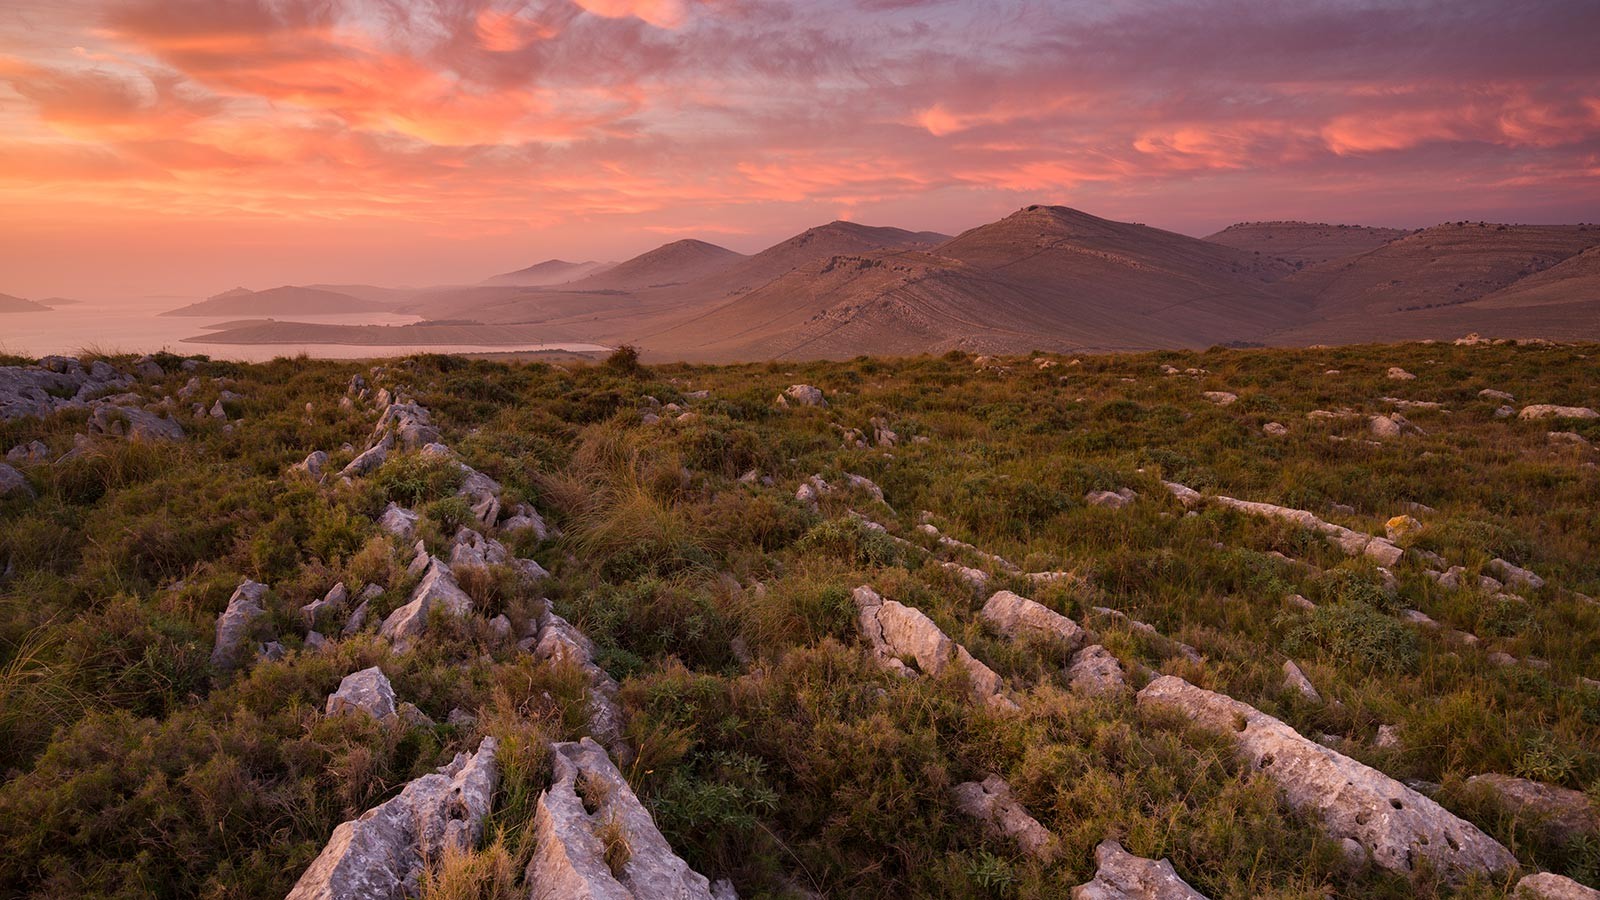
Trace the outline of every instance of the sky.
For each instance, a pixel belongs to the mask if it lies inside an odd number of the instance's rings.
[[[1524,222],[1600,222],[1600,1],[1425,2],[1173,0],[7,0],[0,4],[0,291],[21,296],[146,297],[320,281],[412,285],[469,282],[545,259],[622,259],[678,237],[698,237],[748,253],[833,218],[956,234],[1032,203],[1065,204],[1098,215],[1202,236],[1237,220],[1290,219],[1413,227],[1460,219]]]

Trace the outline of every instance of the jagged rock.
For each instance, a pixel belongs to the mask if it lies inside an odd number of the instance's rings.
[[[291,468],[295,471],[302,472],[315,479],[321,479],[328,460],[328,454],[320,449],[311,453],[301,462]]]
[[[982,609],[980,615],[1000,633],[1014,640],[1029,636],[1046,639],[1058,645],[1067,653],[1072,653],[1085,643],[1086,633],[1074,622],[1037,602],[1005,590],[992,594]]]
[[[439,771],[411,781],[396,797],[337,827],[327,845],[295,885],[285,900],[396,900],[417,895],[428,864],[435,864],[451,850],[462,851],[475,847],[482,835],[482,823],[490,808],[499,775],[494,737],[484,737],[475,754],[461,753]]]
[[[1186,508],[1191,508],[1202,502],[1204,498],[1202,494],[1184,485],[1173,482],[1163,482],[1164,487]]]
[[[16,495],[30,498],[34,496],[33,490],[26,478],[23,474],[7,463],[0,463],[0,498]]]
[[[532,531],[536,539],[542,541],[548,539],[552,532],[541,515],[530,505],[523,503],[519,503],[511,509],[512,515],[499,524],[503,532],[512,533],[523,531]]]
[[[214,646],[210,659],[213,666],[225,670],[235,667],[239,662],[239,654],[255,620],[265,614],[261,602],[268,590],[266,585],[247,579],[232,593],[225,611],[218,617]]]
[[[1098,644],[1090,644],[1075,654],[1066,672],[1067,681],[1070,688],[1077,692],[1091,696],[1115,696],[1124,695],[1132,691],[1126,682],[1125,673],[1120,661],[1104,647]]]
[[[1387,539],[1391,542],[1397,543],[1420,532],[1423,527],[1421,522],[1409,515],[1397,515],[1386,521],[1385,526]]]
[[[826,408],[828,405],[821,390],[813,386],[804,384],[797,384],[789,387],[779,396],[776,402],[780,406],[796,405],[797,406]]]
[[[1123,488],[1116,491],[1091,491],[1086,494],[1084,499],[1089,505],[1111,509],[1121,509],[1133,503],[1138,495],[1129,488]]]
[[[259,647],[257,654],[258,659],[269,662],[276,662],[286,658],[287,650],[282,643],[274,640],[266,642]]]
[[[1349,838],[1362,844],[1381,868],[1409,874],[1423,858],[1454,879],[1476,872],[1496,872],[1515,868],[1516,860],[1505,848],[1471,824],[1451,814],[1430,799],[1387,776],[1337,752],[1310,741],[1280,721],[1234,699],[1197,687],[1173,675],[1152,680],[1138,695],[1139,706],[1181,711],[1202,727],[1232,735],[1237,740],[1237,756],[1252,770],[1260,771],[1275,780],[1291,806],[1320,819],[1328,833],[1336,839]]]
[[[1219,504],[1258,516],[1288,521],[1319,533],[1349,556],[1365,556],[1386,567],[1396,565],[1405,552],[1389,540],[1360,532],[1322,520],[1312,513],[1266,503],[1239,500],[1231,497],[1218,495],[1213,499]]]
[[[1281,423],[1275,422],[1269,422],[1263,426],[1263,432],[1270,436],[1283,436],[1287,435],[1288,431],[1287,427]]]
[[[1227,406],[1232,404],[1238,400],[1238,396],[1234,393],[1222,391],[1210,391],[1202,393],[1202,397],[1208,401],[1220,406]]]
[[[573,665],[582,671],[588,680],[589,689],[586,693],[586,709],[591,734],[624,761],[632,756],[624,737],[624,721],[617,695],[620,688],[616,681],[594,661],[595,648],[585,635],[561,616],[547,610],[541,616],[533,653],[539,659],[554,663]]]
[[[325,648],[329,643],[327,638],[317,631],[313,630],[307,633],[304,643],[306,648],[313,651],[319,651]]]
[[[1600,413],[1591,408],[1581,407],[1562,406],[1547,404],[1535,404],[1523,408],[1519,414],[1519,419],[1530,420],[1546,418],[1591,419],[1600,418]]]
[[[602,747],[586,737],[580,741],[551,744],[553,768],[552,785],[539,797],[533,820],[535,852],[524,874],[533,900],[713,900],[709,881],[678,858]],[[608,849],[613,844],[627,848],[619,864],[614,856],[608,864]]]
[[[1600,900],[1600,892],[1582,885],[1572,879],[1551,873],[1539,873],[1521,878],[1514,892],[1514,900]]]
[[[374,666],[344,676],[337,690],[329,696],[326,703],[325,714],[329,716],[365,712],[379,721],[389,721],[397,716],[396,696],[390,682],[380,668]]]
[[[340,477],[359,477],[370,473],[382,466],[394,444],[393,436],[385,436],[382,440],[357,456],[340,471]]]
[[[498,482],[481,472],[464,463],[458,463],[463,475],[463,480],[457,491],[457,495],[469,498],[476,505],[480,504],[485,497],[497,497],[503,488]]]
[[[1522,821],[1558,841],[1578,835],[1600,833],[1600,811],[1584,792],[1501,774],[1491,773],[1469,777],[1466,782],[1467,788],[1489,792],[1495,801]]]
[[[343,608],[349,599],[349,592],[343,581],[335,584],[325,595],[322,599],[303,605],[300,610],[308,625],[315,625],[320,615],[325,611],[335,611]]]
[[[1506,585],[1514,588],[1532,591],[1539,590],[1545,586],[1545,580],[1529,570],[1515,565],[1506,560],[1499,558],[1495,558],[1489,562],[1489,568],[1504,581]]]
[[[6,462],[11,463],[35,464],[49,461],[49,447],[40,440],[34,440],[24,445],[20,444],[12,448],[6,453]]]
[[[131,441],[142,443],[176,442],[184,440],[185,433],[182,427],[176,420],[139,409],[107,406],[96,406],[90,418],[91,432],[126,438]]]
[[[1390,367],[1386,374],[1388,379],[1395,380],[1413,380],[1417,377],[1400,367]]]
[[[471,598],[457,585],[449,568],[437,560],[433,560],[427,572],[413,591],[408,602],[393,611],[380,627],[379,635],[394,644],[397,651],[403,652],[409,648],[412,641],[424,632],[432,609],[437,606],[458,617],[466,615],[472,608]]]
[[[1155,861],[1134,856],[1126,851],[1116,840],[1105,840],[1095,848],[1097,871],[1094,880],[1073,888],[1070,895],[1073,900],[1208,900],[1179,877],[1168,860]]]
[[[1015,710],[1017,705],[1005,695],[1005,686],[1000,676],[976,659],[963,647],[946,636],[931,619],[918,610],[882,597],[864,584],[853,591],[853,598],[858,610],[858,623],[881,665],[900,674],[914,674],[900,658],[908,657],[915,661],[919,671],[935,677],[953,666],[965,670],[974,698],[996,708]]]
[[[990,775],[981,782],[967,782],[956,785],[951,791],[954,804],[957,810],[980,821],[988,832],[996,837],[1014,840],[1024,854],[1047,863],[1053,860],[1059,853],[1059,844],[1055,837],[1036,820],[1012,795],[1009,785],[997,775]]]
[[[359,605],[353,610],[341,632],[341,636],[350,637],[360,632],[365,626],[369,613],[371,601],[383,593],[383,589],[377,585],[373,584],[365,587],[358,597]]]
[[[1321,704],[1324,700],[1296,663],[1292,660],[1286,660],[1283,666],[1285,677],[1285,688],[1296,692],[1312,703]]]
[[[1398,413],[1392,413],[1387,415],[1374,416],[1369,421],[1369,429],[1373,436],[1381,439],[1399,437],[1409,433],[1421,434],[1422,430],[1408,421],[1405,417]]]
[[[397,537],[402,541],[410,541],[415,533],[416,526],[420,519],[420,515],[414,511],[401,507],[397,503],[391,502],[377,521],[378,527],[384,531]]]
[[[471,511],[475,520],[482,526],[488,528],[493,526],[499,521],[501,504],[498,497],[490,494],[479,498],[478,502],[471,507]]]
[[[463,526],[453,538],[449,564],[452,569],[469,568],[481,568],[491,565],[498,565],[506,563],[510,555],[502,543]]]

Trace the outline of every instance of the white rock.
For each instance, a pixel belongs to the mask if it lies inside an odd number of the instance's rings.
[[[1210,402],[1220,406],[1227,406],[1232,404],[1238,400],[1238,396],[1234,393],[1222,391],[1210,391],[1202,393],[1202,397]]]
[[[408,650],[414,640],[424,632],[432,609],[438,607],[457,617],[466,615],[472,609],[472,600],[456,583],[448,567],[434,559],[427,572],[413,591],[408,602],[393,611],[380,627],[380,636],[391,642],[400,653]]]
[[[1544,579],[1527,569],[1515,565],[1504,559],[1496,558],[1489,563],[1489,569],[1502,579],[1507,586],[1517,589],[1536,591],[1544,587],[1546,583]]]
[[[1126,682],[1125,672],[1119,660],[1104,647],[1098,644],[1091,644],[1075,654],[1066,673],[1068,684],[1072,690],[1091,696],[1124,696],[1131,691]]]
[[[245,579],[231,596],[228,605],[218,619],[214,647],[210,658],[213,666],[225,670],[233,668],[240,662],[240,652],[254,622],[266,613],[261,602],[268,590],[266,585]]]
[[[1085,643],[1086,637],[1084,630],[1071,620],[1037,602],[1005,590],[992,594],[979,613],[995,630],[1013,640],[1029,637],[1039,638],[1051,642],[1067,653],[1073,653]]]
[[[1485,399],[1500,401],[1504,403],[1511,403],[1516,401],[1512,394],[1502,391],[1487,388],[1479,391],[1478,396]]]
[[[1004,682],[998,674],[971,656],[967,650],[944,634],[933,621],[920,611],[883,597],[866,585],[854,589],[853,598],[858,610],[858,623],[881,666],[901,674],[914,674],[900,658],[908,656],[922,673],[937,676],[954,666],[967,674],[973,698],[998,709],[1014,710],[1018,707],[1006,694]]]
[[[1285,675],[1285,685],[1286,689],[1295,691],[1312,703],[1321,704],[1324,700],[1296,663],[1292,660],[1286,660],[1283,666],[1283,671]]]
[[[981,782],[967,782],[956,785],[951,792],[954,805],[958,811],[978,820],[987,832],[996,837],[1015,841],[1024,854],[1048,863],[1057,856],[1060,848],[1056,838],[1035,819],[1028,812],[1012,795],[1009,785],[997,775],[990,775]]]
[[[1400,367],[1390,367],[1387,372],[1387,378],[1394,380],[1413,380],[1417,377]]]
[[[1085,496],[1085,502],[1092,506],[1096,506],[1111,509],[1121,509],[1133,503],[1138,495],[1130,489],[1123,488],[1116,491],[1090,491]]]
[[[798,406],[826,408],[828,405],[821,390],[813,386],[804,384],[797,384],[789,387],[778,398],[779,405],[783,406],[794,405]]]
[[[1098,868],[1094,880],[1073,888],[1070,895],[1073,900],[1208,900],[1179,877],[1168,860],[1155,861],[1134,856],[1113,840],[1107,840],[1096,846],[1095,855]]]
[[[1513,896],[1514,900],[1600,900],[1600,891],[1586,887],[1569,878],[1551,873],[1539,873],[1524,877],[1518,882]]]
[[[377,522],[378,527],[384,531],[397,537],[402,541],[410,541],[414,536],[416,526],[420,519],[420,515],[412,510],[401,507],[392,501],[386,508]]]
[[[1524,407],[1519,414],[1519,419],[1530,420],[1546,418],[1561,418],[1590,420],[1600,418],[1600,413],[1591,408],[1581,407],[1562,406],[1547,404],[1537,404]]]
[[[397,715],[396,696],[390,682],[380,668],[374,666],[344,676],[337,690],[329,696],[326,703],[325,714],[330,716],[363,712],[382,722],[394,719]]]
[[[1288,432],[1287,427],[1281,423],[1275,422],[1270,422],[1263,426],[1263,432],[1268,435],[1273,436],[1285,436]]]

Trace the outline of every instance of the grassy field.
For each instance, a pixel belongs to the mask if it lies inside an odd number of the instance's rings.
[[[1094,875],[1093,846],[1111,836],[1142,857],[1165,858],[1208,897],[1504,897],[1516,877],[1455,884],[1346,868],[1337,844],[1282,802],[1272,782],[1235,764],[1226,738],[1066,689],[1059,654],[996,637],[976,614],[991,591],[1007,587],[1095,628],[1138,686],[1164,672],[1240,699],[1396,778],[1413,781],[1510,848],[1522,864],[1600,886],[1600,838],[1530,829],[1462,785],[1467,776],[1496,771],[1600,795],[1600,686],[1600,577],[1600,450],[1550,439],[1553,429],[1600,443],[1600,421],[1498,419],[1487,387],[1527,403],[1598,405],[1600,345],[1407,345],[1304,350],[1235,350],[976,361],[967,356],[725,366],[511,363],[428,356],[388,362],[387,382],[408,386],[461,457],[543,512],[561,534],[514,545],[553,573],[534,595],[501,578],[470,584],[478,612],[434,627],[415,651],[399,655],[369,631],[312,651],[297,611],[339,580],[383,585],[375,616],[403,603],[411,585],[400,546],[373,524],[390,499],[424,510],[423,536],[437,549],[467,515],[448,474],[416,454],[395,454],[376,475],[344,487],[286,474],[313,449],[329,450],[334,471],[363,446],[376,414],[340,406],[348,379],[369,366],[304,359],[200,365],[206,406],[227,383],[232,421],[184,419],[188,441],[159,447],[111,441],[72,461],[21,466],[37,496],[0,503],[0,896],[282,897],[339,824],[491,733],[500,740],[505,777],[483,848],[442,864],[428,897],[522,897],[531,806],[550,775],[545,743],[583,734],[581,676],[537,663],[486,625],[502,612],[520,629],[543,596],[592,638],[621,691],[636,759],[624,772],[677,852],[701,873],[732,879],[743,897],[1061,897]],[[1497,556],[1539,573],[1549,583],[1516,599],[1438,586],[1409,554],[1386,587],[1381,572],[1304,530],[1207,504],[1189,516],[1161,484],[1286,505],[1380,536],[1390,516],[1413,514],[1425,527],[1401,543],[1477,573]],[[861,583],[920,610],[1004,677],[1023,707],[1019,715],[976,708],[958,678],[898,679],[877,666],[858,637],[850,590]],[[1065,850],[1046,866],[951,809],[950,786],[998,773]],[[228,675],[208,663],[217,615],[245,576],[272,587],[260,633],[277,635],[289,655]],[[344,673],[380,664],[400,694],[441,724],[455,708],[474,718],[427,728],[321,714]],[[85,414],[0,422],[0,450],[37,439],[65,454]],[[1071,571],[1083,577],[1041,588],[918,532],[922,521],[1029,571]],[[1394,411],[1385,396],[1443,405],[1403,412],[1422,432],[1372,442],[1366,416]],[[811,474],[843,486],[845,472],[868,477],[884,494],[841,488],[810,509],[794,493]],[[1201,652],[1196,662],[1146,633],[1092,614],[1094,606],[1116,608]],[[797,382],[824,389],[828,408],[779,408],[773,398]],[[1283,686],[1283,660],[1295,658],[1328,703],[1313,704]],[[978,591],[935,562],[945,558],[990,571],[989,589]],[[1085,493],[1126,487],[1139,497],[1123,510],[1090,505]],[[154,400],[178,391],[187,373],[136,388]],[[1442,628],[1405,624],[1401,609],[1421,610]],[[852,512],[870,517],[914,547],[864,527]],[[1380,725],[1395,726],[1398,746],[1375,746]],[[894,447],[875,444],[875,422],[896,432]],[[1203,398],[1207,390],[1237,394],[1226,407]]]

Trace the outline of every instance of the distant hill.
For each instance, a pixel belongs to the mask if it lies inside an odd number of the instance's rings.
[[[349,294],[309,287],[284,286],[262,291],[253,291],[237,288],[215,295],[203,301],[162,313],[166,316],[262,316],[331,314],[388,311],[390,305],[356,297]]]
[[[0,313],[40,312],[49,311],[50,307],[40,303],[6,294],[0,294]]]
[[[572,291],[611,290],[635,291],[686,283],[717,273],[746,258],[743,254],[700,240],[687,239],[672,242],[630,259],[568,286]]]
[[[560,284],[579,280],[609,268],[613,264],[594,261],[572,262],[556,259],[552,259],[514,271],[493,276],[483,281],[483,285],[528,286],[542,286]]]
[[[1411,233],[1406,230],[1368,226],[1284,221],[1238,223],[1209,236],[1205,240],[1245,251],[1283,259],[1301,268],[1371,250]]]

